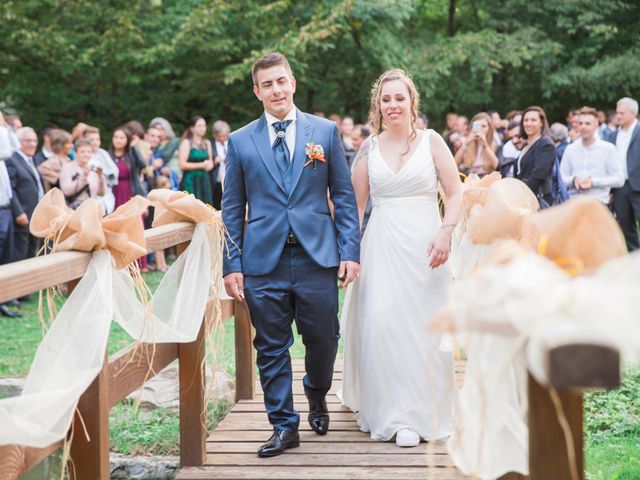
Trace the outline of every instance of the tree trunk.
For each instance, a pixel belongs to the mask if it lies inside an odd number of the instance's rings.
[[[454,36],[455,32],[455,22],[456,4],[456,0],[450,0],[449,4],[448,27],[448,36],[450,37]]]

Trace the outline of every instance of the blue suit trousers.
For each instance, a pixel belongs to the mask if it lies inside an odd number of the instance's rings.
[[[293,405],[291,360],[289,350],[294,341],[292,326],[294,320],[306,348],[305,362],[306,374],[303,380],[305,392],[310,399],[323,399],[331,387],[335,357],[337,353],[339,337],[337,275],[338,267],[324,268],[319,265],[298,245],[286,245],[283,250],[275,269],[267,275],[255,276],[245,276],[244,285],[245,296],[256,332],[254,343],[257,353],[257,362],[269,421],[276,428],[288,431],[297,431],[300,419]]]

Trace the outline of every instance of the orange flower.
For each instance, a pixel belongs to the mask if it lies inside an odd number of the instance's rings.
[[[312,142],[306,144],[305,152],[307,160],[303,168],[313,163],[313,169],[316,170],[317,168],[317,161],[326,162],[324,155],[324,150],[322,145],[315,144]]]

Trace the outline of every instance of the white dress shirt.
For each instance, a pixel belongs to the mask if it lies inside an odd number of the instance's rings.
[[[217,156],[221,158],[221,162],[220,162],[217,174],[216,181],[219,183],[221,183],[225,173],[226,169],[226,158],[228,146],[228,139],[224,143],[218,142],[220,141],[215,141],[215,145]]]
[[[583,144],[582,139],[578,139],[566,147],[561,163],[560,173],[570,195],[584,194],[594,197],[607,205],[609,202],[609,193],[611,188],[618,188],[624,186],[624,179],[622,170],[617,158],[616,147],[612,144],[596,138],[595,142],[587,146]],[[577,190],[574,185],[574,177],[585,178],[591,178],[593,186],[587,190]]]
[[[104,191],[104,195],[97,196],[96,199],[100,205],[105,216],[111,213],[115,210],[115,197],[112,189],[118,182],[118,168],[107,151],[101,148],[100,147],[93,155],[89,161],[89,166],[102,168],[106,187]]]
[[[41,180],[40,175],[36,167],[32,157],[28,156],[20,150],[16,151],[25,162],[27,166],[33,173],[36,179],[38,191],[38,198],[41,199],[44,195],[44,189]]]
[[[508,142],[504,144],[503,148],[502,153],[503,158],[513,159],[517,159],[518,158],[520,154],[520,150],[517,149],[511,140],[508,141]]]
[[[292,121],[287,128],[285,138],[286,142],[285,143],[289,150],[290,155],[289,158],[291,162],[294,156],[296,132],[296,124],[297,120],[295,105],[282,121],[290,120]],[[268,126],[270,144],[272,147],[277,137],[276,131],[273,126],[274,123],[280,121],[280,120],[265,111],[265,115]]]
[[[6,166],[5,162],[2,158],[0,161],[0,206],[3,207],[7,206],[9,204],[12,197],[12,190],[10,182],[10,178]]]
[[[616,147],[618,154],[618,160],[622,168],[624,179],[628,181],[627,154],[631,139],[632,134],[638,122],[635,119],[633,123],[628,130],[624,130],[621,128],[618,130],[616,138]]]
[[[12,155],[15,150],[11,137],[12,133],[8,127],[4,126],[0,126],[0,160],[4,160],[8,158]]]

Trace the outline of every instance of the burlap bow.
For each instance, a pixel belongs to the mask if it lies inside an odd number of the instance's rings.
[[[52,251],[61,251],[76,250],[88,252],[107,248],[114,258],[117,269],[123,268],[146,253],[144,234],[144,228],[141,217],[148,207],[149,202],[141,196],[134,197],[104,218],[100,206],[96,200],[88,198],[74,211],[67,207],[63,193],[55,187],[41,199],[33,213],[30,224],[30,231],[34,236],[52,241]]]
[[[617,223],[603,204],[594,198],[584,195],[576,196],[561,205],[539,211],[537,198],[523,182],[510,178],[498,179],[486,177],[480,181],[471,184],[464,193],[465,211],[468,215],[467,226],[467,234],[470,241],[476,244],[491,244],[500,240],[514,240],[523,246],[536,248],[539,253],[552,260],[577,259],[587,272],[593,270],[606,261],[625,254],[626,250],[623,235]]]
[[[148,193],[148,199],[155,209],[154,216],[153,227],[184,221],[195,223],[205,222],[210,223],[216,214],[215,210],[196,198],[193,194],[189,194],[182,192],[172,191],[168,189],[155,189]]]

